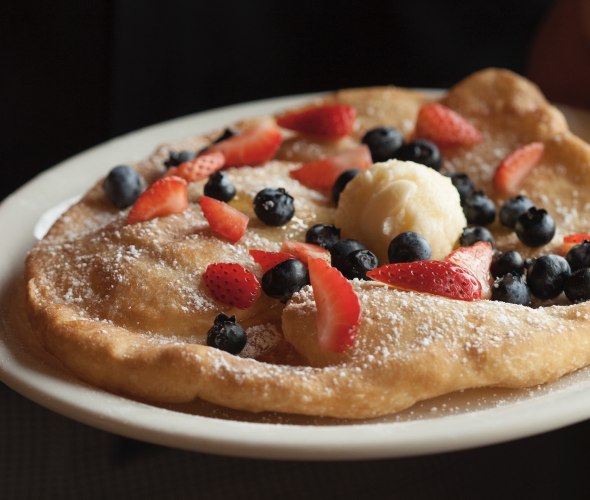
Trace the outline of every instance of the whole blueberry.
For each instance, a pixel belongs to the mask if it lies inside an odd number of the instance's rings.
[[[357,169],[351,169],[345,171],[339,175],[334,184],[331,193],[332,197],[332,201],[337,205],[339,200],[340,195],[348,183],[361,172]]]
[[[354,251],[358,250],[367,249],[361,242],[351,239],[344,239],[338,241],[329,249],[331,256],[331,262],[333,266],[339,269],[345,265],[344,262],[347,256]]]
[[[568,263],[563,257],[553,254],[537,257],[527,272],[527,281],[533,295],[540,299],[545,300],[557,297],[563,291],[566,280],[570,275],[571,271]]]
[[[237,354],[241,352],[246,344],[247,338],[245,331],[236,321],[235,316],[229,317],[222,313],[215,318],[212,328],[207,332],[207,345],[233,354]]]
[[[137,171],[126,165],[120,165],[113,168],[106,177],[103,183],[103,189],[107,197],[117,208],[122,209],[129,207],[135,202],[144,189],[144,181]]]
[[[407,231],[401,233],[392,239],[388,247],[388,258],[390,263],[413,262],[411,261],[427,260],[431,258],[432,252],[430,245],[426,239],[419,234],[411,231]]]
[[[306,234],[305,241],[322,247],[328,249],[332,247],[340,238],[340,229],[331,224],[316,224],[309,228]]]
[[[461,236],[459,241],[461,246],[469,246],[474,244],[479,241],[488,242],[494,246],[495,244],[494,238],[492,234],[486,227],[480,226],[471,226],[463,229]]]
[[[581,243],[573,246],[568,252],[565,257],[569,264],[572,271],[577,271],[578,269],[590,267],[590,241],[585,240]]]
[[[264,292],[269,296],[280,300],[281,302],[286,303],[293,294],[309,283],[309,278],[307,268],[301,261],[294,259],[288,259],[267,270],[262,277],[261,286]]]
[[[531,293],[524,277],[519,275],[514,275],[509,273],[496,280],[492,287],[492,295],[491,300],[523,305],[528,306],[531,301]]]
[[[169,156],[167,160],[165,160],[164,165],[168,168],[177,166],[184,162],[189,161],[195,158],[196,154],[194,151],[190,151],[186,150],[178,151],[172,150],[169,152]]]
[[[369,130],[363,137],[361,142],[369,147],[369,148],[373,162],[382,162],[394,158],[396,153],[403,144],[403,137],[397,129],[385,126],[381,126]]]
[[[513,250],[495,255],[492,262],[490,269],[493,277],[498,278],[510,273],[516,275],[523,275],[525,270],[524,261],[519,252]]]
[[[457,190],[459,194],[462,205],[466,199],[475,191],[475,187],[473,183],[467,174],[456,172],[451,172],[444,174],[450,178],[452,183]]]
[[[366,249],[359,249],[361,250],[356,250],[348,254],[340,263],[340,267],[337,267],[344,276],[348,279],[367,279],[366,273],[378,266],[378,260],[375,254]]]
[[[580,302],[590,300],[590,268],[581,268],[572,273],[566,280],[564,287],[565,296],[572,302]]]
[[[531,207],[518,218],[515,225],[515,231],[517,236],[521,242],[528,246],[534,247],[541,246],[551,241],[555,233],[556,229],[555,223],[552,217],[543,209],[538,209],[535,207]]]
[[[257,193],[254,199],[254,210],[258,218],[267,225],[274,226],[282,226],[289,222],[295,213],[294,200],[283,188],[265,188]]]
[[[225,172],[218,171],[211,175],[204,187],[204,194],[212,198],[222,201],[227,202],[234,198],[236,194],[236,189],[229,179]]]
[[[437,171],[440,170],[442,163],[442,157],[439,148],[432,142],[425,139],[417,139],[401,146],[394,157],[403,161],[412,161],[430,167]]]
[[[468,196],[467,196],[462,205],[463,211],[469,224],[484,226],[493,222],[496,215],[496,208],[494,202],[482,191],[475,191]]]
[[[530,199],[523,195],[519,195],[505,201],[500,208],[499,217],[501,224],[509,228],[514,229],[517,219],[534,205]]]

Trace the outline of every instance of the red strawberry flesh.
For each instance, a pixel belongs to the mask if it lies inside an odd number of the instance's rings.
[[[173,167],[168,170],[167,174],[173,174],[183,178],[188,182],[194,182],[205,178],[222,168],[225,164],[225,157],[221,151],[210,151],[200,155],[191,160],[182,163],[177,167]],[[169,172],[173,169],[173,172]]]
[[[586,240],[590,241],[590,234],[586,233],[577,233],[575,234],[567,235],[563,237],[563,242],[558,249],[557,253],[561,255],[566,255],[570,249],[574,246],[583,242]]]
[[[307,265],[311,259],[321,258],[330,264],[331,258],[330,252],[326,249],[315,244],[291,241],[284,241],[281,247],[281,252],[285,252],[292,255],[295,258]]]
[[[234,307],[245,309],[249,307],[257,300],[260,295],[260,285],[253,273],[237,263],[215,263],[209,265],[203,275],[203,279],[212,297],[216,300],[224,304]]]
[[[188,195],[187,184],[185,180],[176,176],[167,176],[159,179],[152,184],[140,195],[132,206],[128,214],[127,223],[132,224],[149,220],[160,217],[182,212],[188,208]]]
[[[482,298],[486,299],[491,297],[491,290],[490,283],[491,277],[490,268],[493,257],[493,250],[492,245],[488,242],[482,242],[480,241],[470,246],[460,247],[455,250],[448,255],[445,260],[458,265],[472,272],[474,276],[478,279],[482,287]]]
[[[219,151],[223,153],[225,157],[225,163],[227,167],[257,166],[262,165],[273,158],[282,141],[282,133],[275,123],[270,119],[257,122],[241,130],[239,134],[232,137],[212,146],[209,150],[210,152]]]
[[[316,136],[320,138],[331,139],[336,139],[348,135],[352,132],[357,114],[355,108],[347,105],[337,104],[326,104],[322,105],[316,105],[288,112],[276,119],[279,126],[305,134]]]
[[[279,264],[284,261],[288,259],[294,258],[294,256],[289,253],[283,252],[271,252],[260,250],[254,249],[250,249],[249,253],[255,262],[259,264],[263,272],[265,272]]]
[[[423,261],[389,264],[367,272],[367,276],[402,290],[419,292],[442,296],[453,299],[468,301],[481,300],[482,289],[481,284],[471,271],[448,261],[441,261],[427,260]]]
[[[330,191],[338,177],[347,170],[353,169],[364,170],[368,168],[372,165],[372,158],[368,147],[364,145],[359,146],[330,157],[306,163],[297,169],[291,171],[290,176],[309,188],[325,192]]]
[[[418,114],[414,136],[416,138],[427,139],[433,142],[443,149],[474,145],[481,142],[483,139],[481,132],[461,115],[453,110],[439,103],[428,103],[421,108]]]
[[[224,202],[207,196],[202,196],[199,200],[200,205],[213,233],[218,236],[232,243],[239,241],[245,233],[249,220],[247,216]]]
[[[590,241],[590,234],[586,233],[576,233],[578,234],[567,235],[563,237],[563,242],[565,243],[569,243],[578,244],[583,242],[586,240]]]
[[[324,350],[334,352],[342,352],[354,345],[358,336],[361,311],[360,302],[351,284],[336,268],[331,267],[324,259],[310,259],[308,266],[311,284],[317,309],[316,324],[320,347]]]
[[[512,196],[518,194],[526,178],[532,170],[539,162],[543,155],[544,151],[544,144],[541,142],[532,142],[515,150],[500,162],[494,174],[493,183],[496,190],[502,194]]]

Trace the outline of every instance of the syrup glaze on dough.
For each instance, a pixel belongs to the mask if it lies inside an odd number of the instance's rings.
[[[590,303],[532,308],[490,301],[462,302],[424,294],[396,291],[375,282],[352,282],[363,307],[358,344],[340,356],[318,350],[313,295],[309,286],[296,293],[286,307],[263,295],[253,308],[242,311],[228,309],[209,298],[199,278],[209,262],[236,261],[258,273],[247,248],[277,250],[284,239],[302,239],[307,228],[317,222],[330,223],[335,213],[326,199],[289,178],[286,172],[301,162],[348,147],[369,128],[388,123],[409,134],[418,110],[427,97],[415,92],[392,88],[342,90],[325,99],[355,105],[359,114],[354,136],[333,144],[316,144],[294,136],[287,138],[274,161],[264,167],[228,170],[239,191],[236,207],[251,216],[251,198],[262,187],[285,187],[295,198],[296,218],[283,228],[266,228],[253,217],[245,238],[233,246],[210,235],[198,209],[130,226],[125,225],[125,216],[107,203],[99,184],[59,219],[47,236],[30,253],[27,263],[29,317],[41,345],[81,378],[105,389],[156,402],[181,402],[199,398],[228,407],[252,411],[271,411],[348,418],[365,418],[397,412],[425,399],[464,388],[489,386],[524,387],[550,381],[590,363]],[[565,234],[586,231],[590,223],[590,146],[571,134],[561,114],[549,105],[533,85],[512,73],[487,69],[456,85],[442,101],[462,114],[484,133],[485,142],[468,149],[459,149],[445,156],[445,169],[467,172],[477,185],[500,203],[490,184],[494,168],[503,157],[518,146],[539,139],[546,144],[542,162],[525,181],[523,192],[554,216],[558,231],[552,243],[536,250],[523,247],[513,235],[496,224],[492,228],[500,249],[517,249],[527,256],[551,251]],[[238,357],[203,345],[205,334],[219,311],[234,314],[247,329],[249,341],[244,353]],[[198,137],[160,148],[150,159],[136,166],[150,182],[159,176],[169,149],[198,149],[209,142],[207,137]],[[202,183],[193,183],[189,191],[194,202],[202,192]]]

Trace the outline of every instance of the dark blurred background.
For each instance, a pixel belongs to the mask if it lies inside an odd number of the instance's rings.
[[[355,86],[394,84],[404,86],[445,87],[485,66],[500,66],[525,74],[533,39],[553,0],[496,0],[492,2],[470,2],[463,0],[371,0],[343,2],[255,0],[249,1],[57,0],[50,2],[2,2],[0,9],[0,43],[2,118],[0,122],[1,162],[5,176],[0,193],[1,199],[39,171],[104,140],[146,125],[215,107],[262,98]]]

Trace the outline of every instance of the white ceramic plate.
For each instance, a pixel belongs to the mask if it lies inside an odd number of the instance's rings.
[[[213,453],[253,457],[301,459],[349,459],[405,456],[474,447],[527,436],[561,427],[590,417],[590,370],[583,370],[548,386],[523,391],[493,390],[457,393],[418,405],[402,414],[385,419],[361,422],[351,422],[270,415],[247,415],[196,404],[162,408],[123,398],[91,387],[73,378],[50,360],[34,354],[22,344],[17,329],[8,319],[12,312],[11,298],[14,294],[15,280],[22,272],[25,254],[34,242],[34,227],[42,233],[48,211],[83,192],[114,165],[145,157],[160,143],[221,127],[242,117],[253,116],[283,109],[305,100],[309,96],[297,96],[238,105],[190,116],[147,128],[111,141],[74,157],[41,174],[5,200],[0,207],[0,231],[2,235],[0,267],[0,291],[2,302],[0,329],[0,376],[3,382],[25,396],[54,411],[97,428],[138,439],[180,448]],[[573,130],[590,140],[590,114],[564,107]]]

